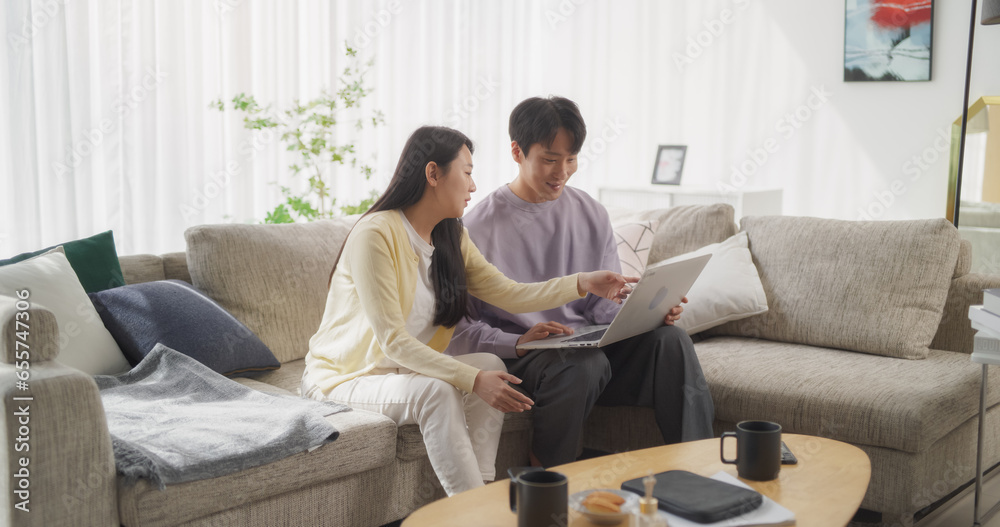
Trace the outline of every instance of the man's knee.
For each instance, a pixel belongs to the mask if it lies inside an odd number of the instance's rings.
[[[684,349],[693,347],[692,340],[685,330],[673,325],[664,325],[652,331],[656,341],[661,344],[660,348],[675,353],[682,353]]]
[[[601,391],[611,378],[611,366],[606,355],[601,350],[596,349],[572,350],[559,350],[555,352],[564,354],[562,360],[551,363],[547,369],[550,376],[558,376],[562,383],[567,384],[571,383],[575,387],[595,387]]]
[[[690,338],[685,330],[675,325],[664,325],[654,329],[654,334],[659,338],[677,341],[690,340]]]
[[[589,376],[596,379],[600,379],[600,385],[602,389],[611,378],[612,372],[610,363],[605,353],[597,349],[592,350],[588,350],[588,355],[586,361]]]

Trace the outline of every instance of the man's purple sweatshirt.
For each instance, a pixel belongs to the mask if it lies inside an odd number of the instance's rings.
[[[557,200],[541,203],[529,203],[516,196],[506,184],[494,192],[462,218],[472,240],[485,257],[508,277],[519,282],[539,282],[552,278],[586,271],[609,270],[620,272],[620,261],[608,214],[604,207],[584,192],[567,186]],[[521,314],[512,314],[473,298],[473,312],[458,325],[446,353],[452,355],[479,352],[493,353],[504,359],[516,358],[515,345],[518,338],[538,322],[555,321],[574,328],[589,325],[610,323],[621,306],[608,300],[588,294],[585,298],[545,311]]]

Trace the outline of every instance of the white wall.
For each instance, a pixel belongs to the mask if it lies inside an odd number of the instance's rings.
[[[683,181],[714,186],[719,181],[731,182],[731,165],[753,167],[753,154],[769,137],[779,146],[747,180],[746,185],[785,188],[784,213],[846,219],[904,219],[942,217],[945,213],[950,125],[961,113],[971,1],[937,1],[934,8],[932,81],[926,82],[842,82],[844,2],[807,2],[788,0],[753,1],[743,12],[731,3],[737,17],[694,62],[683,70],[680,91],[667,95],[681,98],[683,128],[679,130],[664,121],[673,116],[668,111],[655,112],[659,123],[646,123],[650,137],[636,140],[647,143],[635,153],[642,162],[629,164],[627,183],[641,186],[648,182],[655,145],[677,142],[691,145]],[[1000,94],[1000,59],[985,52],[1000,50],[1000,26],[977,26],[976,49],[970,101],[980,96]],[[675,69],[669,56],[691,42],[678,37],[663,51],[658,68]],[[704,20],[687,20],[685,26],[687,37],[696,37],[706,29]],[[787,116],[797,111],[807,117],[793,133],[787,126]],[[765,25],[768,30],[753,41],[743,38],[752,33],[743,24]],[[819,98],[808,99],[814,87],[826,93],[830,102],[819,104]],[[739,101],[726,100],[720,85],[738,88],[728,96]],[[811,101],[819,109],[804,111],[798,107]],[[735,65],[757,64],[759,74]],[[775,78],[768,73],[787,71],[786,79]],[[744,71],[732,72],[719,67],[723,63]],[[742,99],[740,91],[758,95]]]
[[[844,219],[903,219],[944,217],[951,122],[961,114],[971,0],[935,2],[931,82],[843,82],[844,3],[785,0],[719,0],[678,2],[547,0],[511,41],[488,42],[476,31],[464,35],[461,69],[468,77],[493,78],[497,89],[464,118],[447,123],[466,131],[479,143],[476,158],[480,190],[474,200],[513,177],[505,132],[507,114],[517,102],[531,95],[561,94],[578,101],[590,128],[581,170],[571,183],[593,193],[601,186],[649,187],[657,144],[688,144],[683,184],[710,186],[780,187],[785,190],[784,213]],[[1000,67],[984,51],[1000,49],[1000,27],[978,25],[971,100],[986,94],[1000,94]],[[416,5],[398,15],[402,23],[390,26],[376,52],[384,68],[377,81],[382,86],[398,84],[396,74]],[[405,114],[389,113],[397,128],[389,133],[390,152],[397,152],[409,130],[440,115],[415,108]],[[504,69],[504,62],[490,59],[504,53],[535,55],[524,61],[531,69]],[[445,108],[468,92],[441,93]],[[463,15],[481,23],[486,3]],[[395,160],[392,155],[379,157],[386,174]],[[424,49],[433,56],[436,50],[432,42]],[[595,144],[602,133],[613,139]],[[503,20],[504,10],[491,15]]]
[[[811,82],[825,83],[836,95],[831,98],[830,139],[837,148],[833,153],[824,148],[823,130],[806,130],[816,155],[831,158],[830,169],[814,175],[806,185],[790,174],[778,174],[788,190],[791,200],[786,201],[786,214],[812,214],[853,220],[866,214],[873,218],[898,219],[941,217],[945,209],[948,167],[948,147],[940,136],[949,137],[952,120],[961,115],[971,2],[937,1],[935,5],[933,36],[932,80],[928,82],[904,83],[889,82],[861,83],[838,82],[841,73],[828,65],[842,65],[842,37],[829,27],[819,32],[810,27],[809,20],[822,20],[842,15],[840,2],[823,2],[822,9],[805,2],[767,2],[768,11],[791,45],[800,50]],[[1000,27],[977,25],[970,101],[980,96],[1000,94],[1000,57],[995,56],[1000,47]],[[846,183],[851,189],[848,193],[839,189]],[[809,13],[810,8],[825,11]]]

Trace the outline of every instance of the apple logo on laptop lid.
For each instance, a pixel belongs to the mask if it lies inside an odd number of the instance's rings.
[[[649,305],[649,310],[655,310],[666,298],[669,292],[667,287],[663,286],[654,296]]]

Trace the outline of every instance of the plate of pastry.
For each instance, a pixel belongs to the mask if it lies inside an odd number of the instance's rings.
[[[569,497],[569,507],[587,517],[593,523],[599,525],[618,525],[627,519],[629,515],[637,511],[639,496],[633,493],[618,489],[593,489],[575,493]]]

